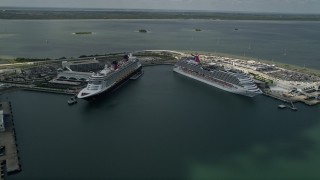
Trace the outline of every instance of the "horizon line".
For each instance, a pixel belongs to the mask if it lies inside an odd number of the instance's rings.
[[[294,12],[274,12],[268,11],[270,12],[264,11],[266,12],[248,11],[242,11],[222,10],[202,10],[182,9],[153,9],[149,8],[145,9],[141,8],[104,8],[94,7],[90,8],[76,7],[48,7],[18,6],[0,6],[1,11],[8,10],[42,10],[40,9],[47,10],[76,10],[91,11],[89,10],[96,11],[126,11],[131,12],[129,11],[144,12],[154,11],[163,12],[184,12],[215,13],[227,13],[252,14],[270,14],[291,15],[320,15],[320,13]]]

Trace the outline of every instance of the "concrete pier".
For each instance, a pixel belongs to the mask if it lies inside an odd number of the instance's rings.
[[[263,91],[263,94],[266,96],[271,97],[278,100],[288,103],[293,102],[289,100],[287,99],[282,98],[284,97],[277,96],[274,94],[269,93],[265,91]]]
[[[6,173],[9,173],[8,174],[17,172],[21,171],[21,167],[19,161],[18,151],[17,148],[15,130],[14,126],[12,110],[10,102],[0,102],[0,107],[3,111],[3,116],[4,120],[5,130],[4,132],[0,132],[0,148],[2,147],[0,158],[0,163],[1,161],[5,161],[5,165]]]

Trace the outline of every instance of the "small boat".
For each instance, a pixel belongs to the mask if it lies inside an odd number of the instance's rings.
[[[291,107],[291,110],[295,111],[299,110],[297,108],[293,107]]]
[[[279,109],[283,109],[286,108],[286,105],[281,104],[279,105],[278,106]]]
[[[298,110],[293,104],[291,101],[291,110],[296,111]]]
[[[77,103],[77,100],[76,99],[72,97],[73,98],[71,98],[66,102],[70,105],[72,105]]]

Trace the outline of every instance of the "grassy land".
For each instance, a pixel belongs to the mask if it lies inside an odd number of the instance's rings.
[[[17,58],[15,59],[14,60],[14,61],[19,63],[26,62],[35,62],[40,61],[51,60],[48,58],[43,59],[39,58]]]
[[[147,33],[148,31],[144,29],[140,29],[139,32],[142,33]]]
[[[80,35],[89,35],[93,33],[91,32],[76,32],[73,34]]]
[[[139,57],[154,57],[159,58],[165,61],[169,60],[173,60],[174,58],[171,53],[162,53],[148,52],[144,52],[142,53],[138,53],[134,54],[134,56]]]
[[[16,62],[12,59],[8,59],[0,58],[0,65],[3,64],[7,64]]]
[[[316,21],[320,21],[320,15],[305,15],[283,14],[266,14],[236,13],[227,13],[205,12],[173,12],[153,11],[155,12],[147,11],[122,11],[116,10],[102,11],[61,11],[57,10],[53,11],[47,10],[46,11],[42,10],[9,10],[4,11],[0,11],[0,19],[210,19],[233,20],[297,20]]]

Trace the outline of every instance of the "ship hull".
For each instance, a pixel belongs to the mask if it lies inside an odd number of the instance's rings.
[[[216,83],[210,81],[203,78],[197,77],[188,73],[184,72],[184,71],[177,67],[176,66],[173,70],[173,71],[185,76],[196,80],[202,82],[211,86],[213,86],[222,90],[237,94],[249,97],[253,97],[260,94],[260,93],[251,92],[244,89],[236,88],[232,88],[226,87]]]
[[[109,94],[114,91],[122,85],[126,83],[129,79],[137,73],[138,73],[142,70],[142,66],[139,67],[139,68],[134,71],[129,75],[117,83],[116,83],[110,87],[104,90],[101,90],[101,91],[90,96],[81,98],[82,99],[89,101],[91,101],[99,97],[100,96],[104,96]]]

